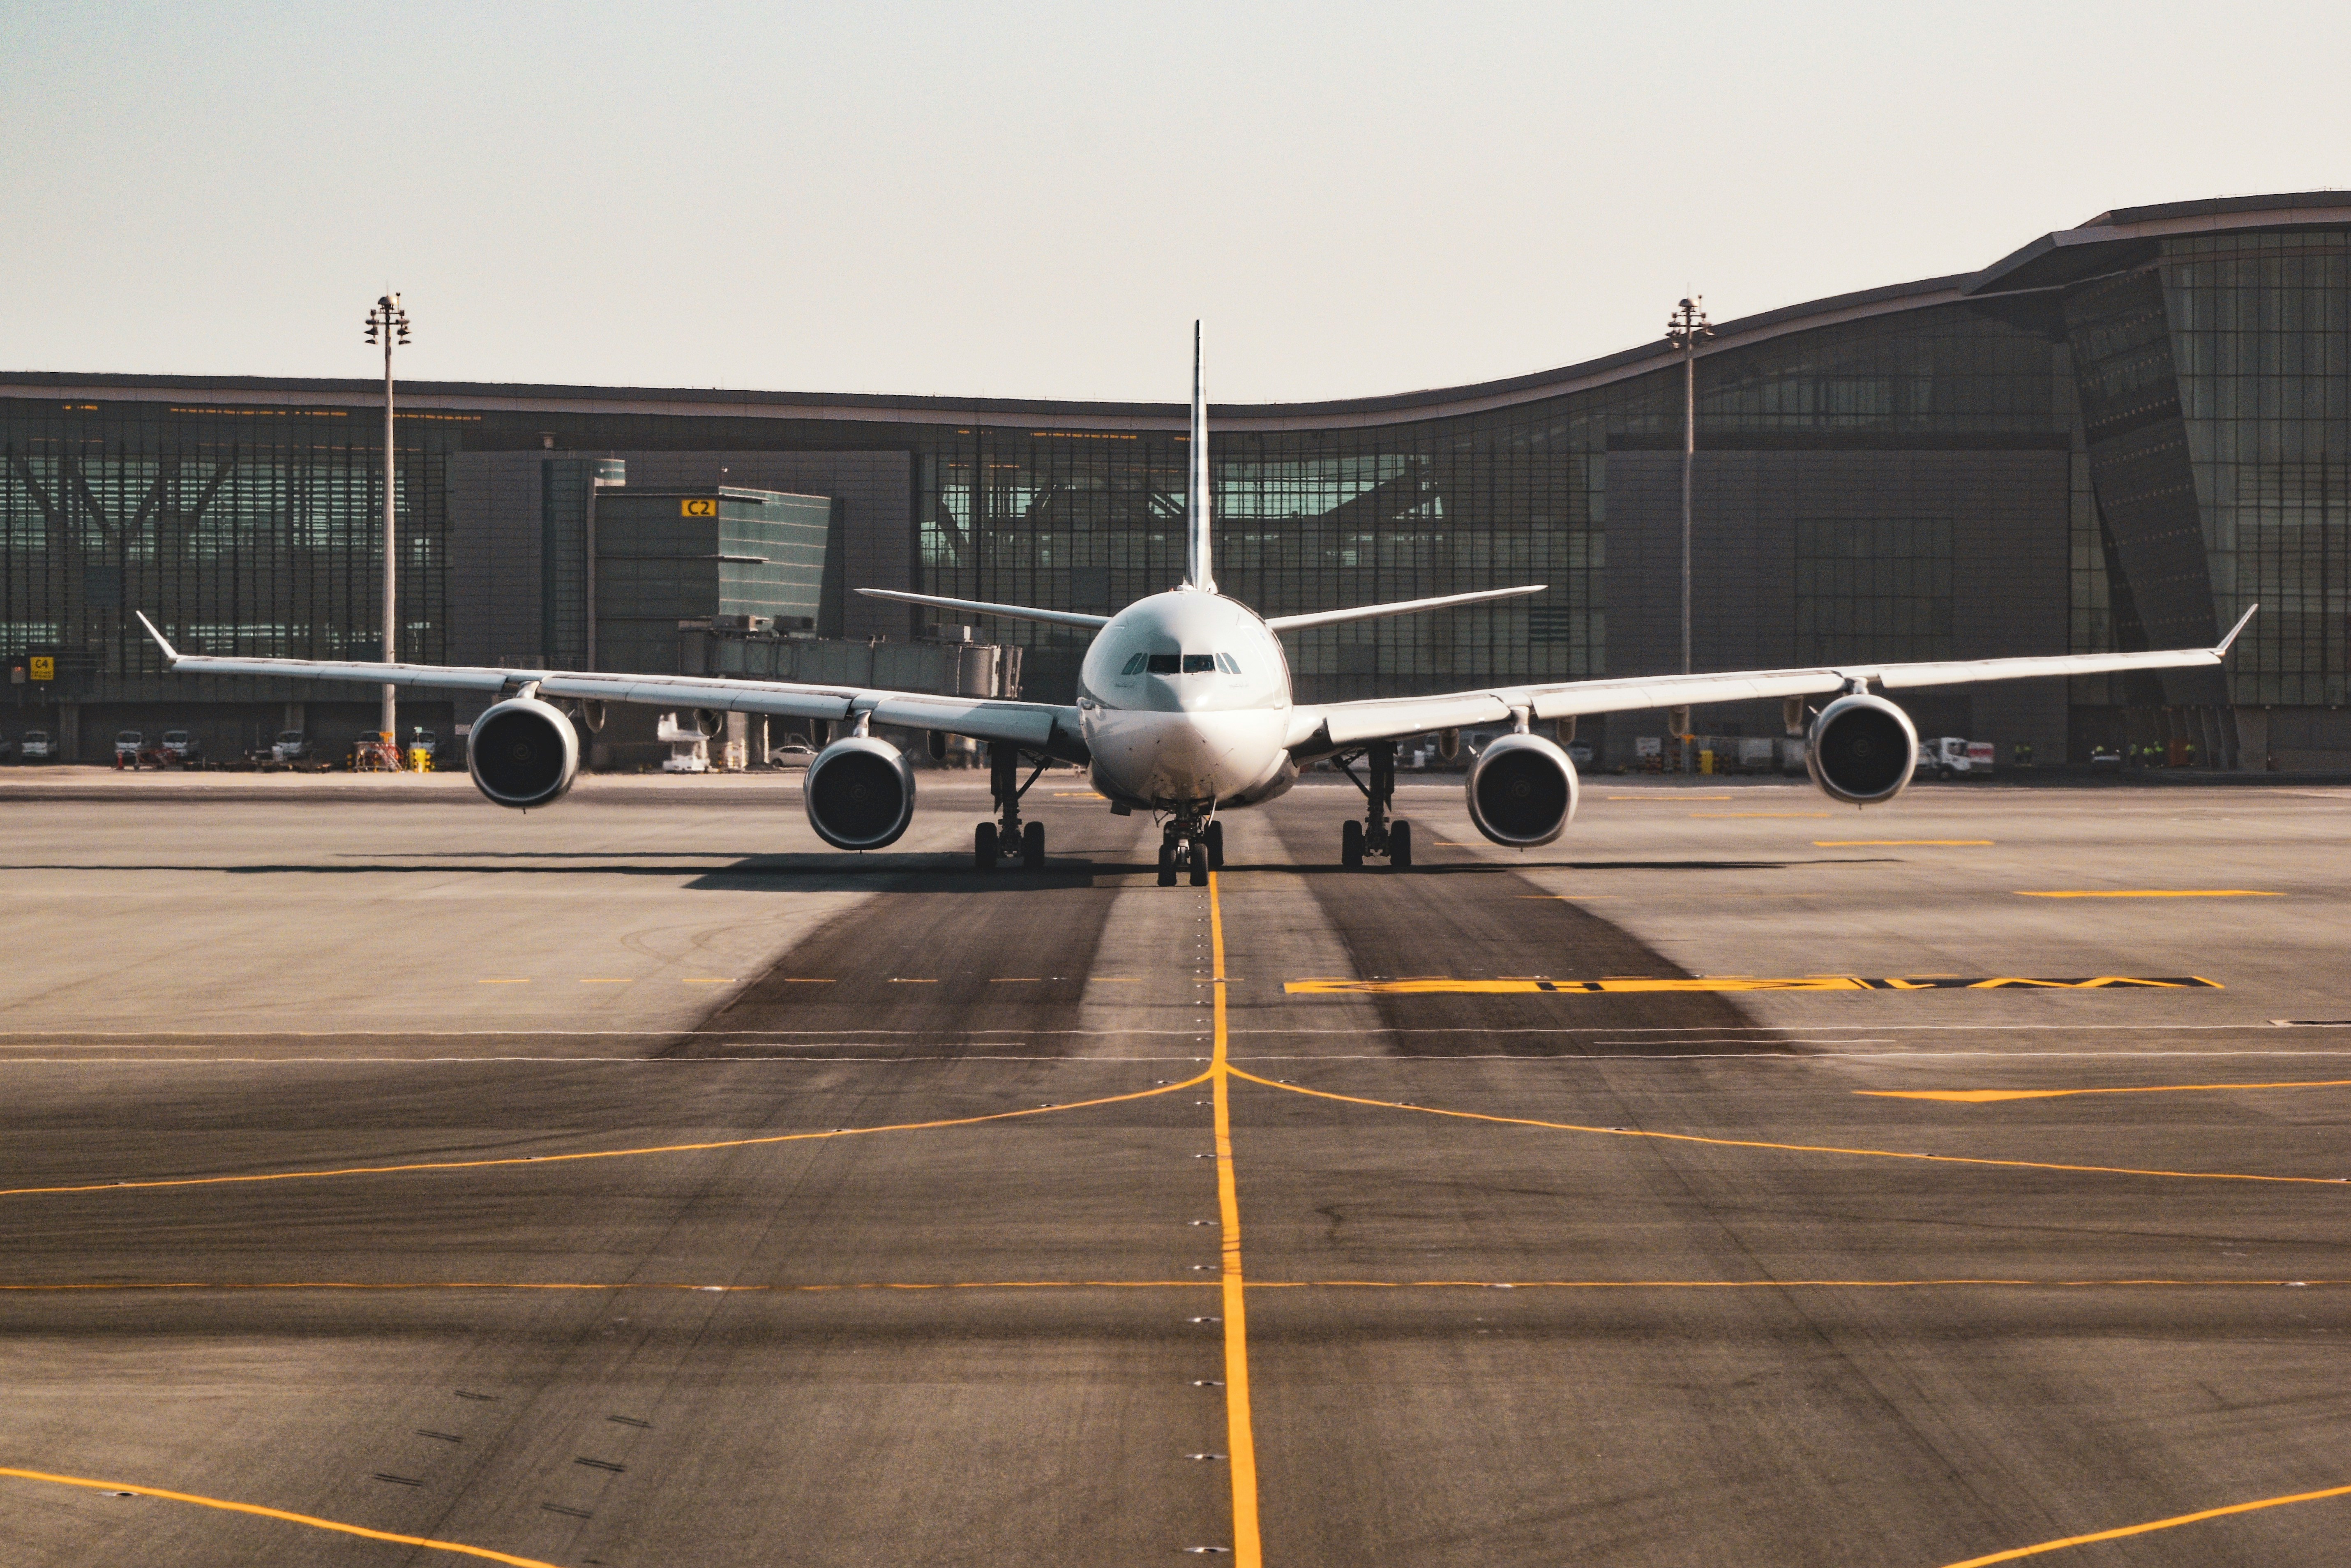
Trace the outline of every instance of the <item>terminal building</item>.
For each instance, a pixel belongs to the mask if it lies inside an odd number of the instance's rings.
[[[1700,670],[2210,644],[2248,604],[2262,606],[2228,668],[1905,695],[1920,729],[2085,761],[2095,746],[2190,741],[2200,763],[2241,768],[2351,767],[2346,618],[2351,612],[2351,193],[2329,192],[2122,208],[2035,240],[1979,271],[1886,287],[1722,323],[1697,361],[1691,635]],[[432,382],[403,385],[396,418],[401,659],[658,671],[712,657],[747,673],[824,666],[790,648],[973,640],[930,611],[856,597],[865,586],[1105,612],[1180,579],[1187,458],[1183,405]],[[1314,403],[1212,407],[1219,586],[1269,615],[1541,581],[1542,597],[1305,632],[1290,641],[1301,700],[1663,672],[1679,667],[1683,363],[1663,340],[1593,361],[1479,385]],[[96,760],[116,727],[190,727],[220,756],[278,728],[292,704],[323,737],[372,727],[374,690],[162,677],[130,612],[143,608],[186,650],[315,657],[380,656],[382,389],[377,381],[0,372],[0,656],[11,672],[0,736],[42,727]],[[1037,622],[993,622],[977,639],[1010,644],[1025,696],[1069,698],[1082,636]],[[1585,729],[1607,762],[1627,760],[1665,716],[1631,714]],[[1778,706],[1699,710],[1693,727],[1715,735],[1778,734]],[[410,699],[403,720],[454,727],[467,710]]]

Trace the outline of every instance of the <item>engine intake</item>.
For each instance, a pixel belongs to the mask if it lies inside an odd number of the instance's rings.
[[[1862,806],[1890,801],[1908,786],[1915,768],[1918,743],[1915,727],[1900,707],[1880,696],[1856,693],[1839,697],[1820,712],[1811,727],[1806,760],[1813,779],[1825,794],[1841,801]]]
[[[1531,848],[1557,840],[1575,812],[1580,795],[1577,773],[1568,756],[1550,739],[1526,732],[1501,735],[1487,745],[1471,766],[1465,783],[1468,810],[1474,825],[1489,841],[1510,847]]]
[[[577,733],[570,719],[551,705],[533,697],[519,697],[495,705],[475,721],[467,744],[468,769],[480,793],[497,804],[517,810],[549,804],[568,791],[576,778],[580,758]]]
[[[887,846],[901,837],[910,824],[915,802],[915,774],[904,754],[890,745],[871,737],[850,736],[831,743],[810,765],[803,786],[804,806],[812,829],[829,843],[846,850],[871,850]]]

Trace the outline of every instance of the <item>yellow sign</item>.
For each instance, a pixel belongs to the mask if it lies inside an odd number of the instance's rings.
[[[715,498],[687,498],[681,501],[681,515],[689,517],[716,517],[718,514],[718,501]]]
[[[29,678],[33,681],[54,681],[56,662],[53,656],[34,656],[29,659]]]

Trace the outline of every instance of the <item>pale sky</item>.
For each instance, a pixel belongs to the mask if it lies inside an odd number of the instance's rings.
[[[2271,4],[1394,5],[211,5],[11,0],[0,20],[0,370],[364,376],[379,372],[360,325],[376,294],[399,287],[417,326],[401,373],[414,379],[1181,401],[1192,319],[1206,318],[1213,399],[1316,400],[1473,382],[1567,364],[1649,340],[1686,287],[1720,320],[1862,287],[1978,268],[2037,236],[2118,205],[2351,185],[2351,6]]]

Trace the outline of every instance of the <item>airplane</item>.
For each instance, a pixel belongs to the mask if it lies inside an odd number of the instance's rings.
[[[1343,825],[1342,864],[1356,870],[1369,855],[1402,871],[1414,860],[1411,823],[1391,818],[1398,739],[1434,733],[1449,758],[1465,727],[1510,725],[1476,755],[1464,781],[1470,821],[1489,841],[1523,851],[1555,841],[1576,814],[1580,787],[1574,763],[1539,722],[1567,738],[1578,716],[1668,709],[1684,729],[1689,706],[1780,697],[1788,733],[1806,736],[1809,775],[1831,799],[1862,807],[1891,801],[1911,780],[1918,742],[1910,718],[1882,692],[2001,680],[2220,665],[2257,605],[2213,648],[1894,664],[1861,662],[1809,668],[1497,685],[1438,695],[1299,705],[1280,634],[1338,622],[1411,614],[1543,592],[1543,584],[1268,618],[1218,591],[1213,574],[1208,436],[1199,328],[1196,322],[1184,580],[1109,616],[868,588],[859,593],[904,603],[1092,630],[1072,705],[700,676],[181,654],[141,612],[168,672],[322,680],[496,693],[496,700],[471,727],[466,766],[480,793],[500,806],[528,810],[561,798],[580,770],[580,730],[598,731],[613,702],[695,710],[702,733],[716,733],[726,712],[786,716],[826,725],[828,742],[808,768],[802,793],[809,823],[824,841],[852,852],[886,848],[906,831],[915,805],[916,774],[904,753],[870,732],[876,724],[925,732],[935,760],[953,735],[987,742],[996,820],[977,825],[973,863],[984,873],[1016,859],[1032,870],[1045,863],[1043,823],[1020,820],[1020,799],[1052,761],[1081,765],[1115,815],[1148,811],[1162,822],[1158,883],[1203,885],[1223,858],[1221,812],[1264,804],[1290,789],[1302,768],[1328,758],[1365,795],[1365,817]]]

